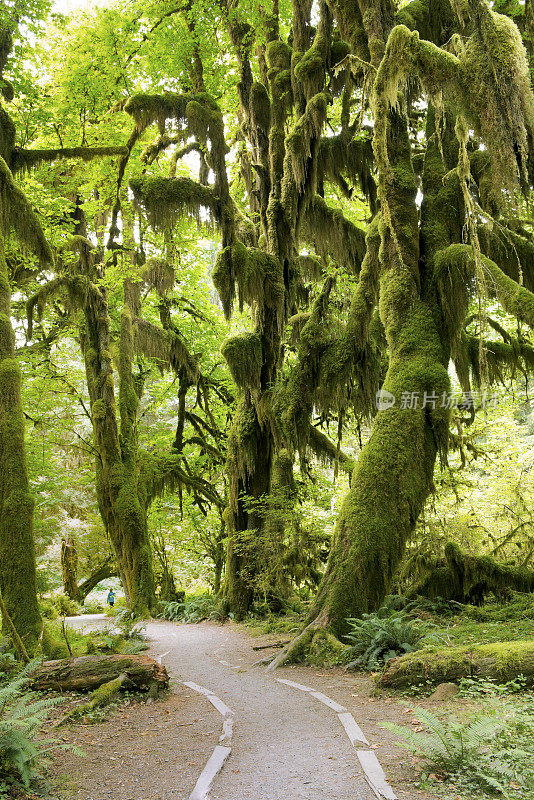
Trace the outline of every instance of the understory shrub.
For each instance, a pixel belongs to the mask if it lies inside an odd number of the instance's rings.
[[[449,716],[443,721],[429,711],[419,709],[414,715],[415,719],[427,728],[427,733],[420,733],[403,726],[388,723],[384,726],[404,739],[399,744],[409,750],[423,761],[427,772],[446,778],[459,789],[483,791],[509,798],[530,796],[534,788],[534,702],[526,706],[511,705],[495,707],[490,713],[480,713],[468,722]]]
[[[382,668],[385,663],[392,658],[414,651],[417,647],[428,630],[428,625],[408,618],[403,614],[391,614],[385,618],[374,612],[373,614],[363,614],[361,619],[348,618],[347,621],[351,629],[345,638],[349,643],[349,648],[346,654],[349,669],[361,669],[369,671],[374,671]]]
[[[197,623],[207,619],[217,620],[221,621],[224,617],[224,613],[221,602],[218,598],[210,594],[205,594],[194,596],[186,596],[182,601],[174,601],[162,603],[162,610],[160,616],[165,619],[172,621],[180,621],[186,623]]]
[[[34,669],[38,661],[34,660],[8,682],[0,687],[0,784],[18,782],[29,788],[31,780],[37,775],[43,758],[50,749],[66,748],[49,739],[36,739],[36,735],[55,705],[62,702],[62,698],[46,696],[27,690],[28,674]]]

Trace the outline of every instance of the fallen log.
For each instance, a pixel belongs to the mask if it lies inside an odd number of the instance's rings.
[[[452,682],[465,677],[489,678],[501,682],[506,682],[523,675],[527,686],[534,686],[534,641],[514,641],[470,646],[442,647],[427,647],[388,661],[384,670],[378,681],[378,685],[383,688],[401,689],[427,680],[437,683]]]
[[[108,655],[96,654],[91,655],[45,662],[36,669],[31,678],[31,688],[38,690],[77,691],[92,691],[104,684],[123,676],[121,688],[125,689],[149,690],[152,695],[168,685],[168,675],[165,667],[147,655],[132,655],[120,654]]]

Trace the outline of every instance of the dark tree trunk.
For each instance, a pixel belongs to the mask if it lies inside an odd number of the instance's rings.
[[[112,577],[119,577],[119,571],[117,565],[111,560],[105,563],[106,564],[101,565],[89,576],[80,583],[77,588],[77,596],[72,598],[83,604],[88,595],[99,583]]]

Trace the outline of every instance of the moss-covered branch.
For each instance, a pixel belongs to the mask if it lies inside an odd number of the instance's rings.
[[[354,459],[340,449],[321,431],[314,425],[310,425],[308,440],[308,446],[320,460],[332,463],[339,463],[342,470],[350,476],[354,469],[356,463]]]
[[[0,227],[4,234],[14,231],[20,243],[34,253],[42,264],[53,264],[53,259],[51,249],[45,237],[40,224],[30,204],[21,190],[15,183],[10,170],[4,159],[0,157]]]
[[[154,227],[162,227],[166,224],[172,226],[176,220],[187,215],[199,224],[209,224],[210,220],[217,218],[217,199],[212,189],[186,177],[171,178],[143,177],[130,179],[130,184],[136,203],[145,209],[151,223]]]
[[[476,556],[464,554],[456,544],[450,542],[446,545],[444,559],[436,562],[413,588],[411,595],[421,595],[435,599],[439,597],[463,603],[481,604],[486,594],[492,593],[499,598],[506,596],[511,590],[523,592],[534,592],[534,571],[514,567],[495,561],[491,556]]]
[[[38,167],[45,163],[49,163],[61,159],[81,159],[84,161],[89,161],[96,158],[115,156],[123,156],[127,154],[127,148],[124,146],[102,146],[98,147],[82,147],[35,149],[15,148],[13,151],[10,165],[13,173]]]
[[[172,330],[164,330],[141,318],[136,318],[134,322],[134,344],[136,351],[148,358],[152,358],[160,365],[173,369],[177,373],[185,369],[191,383],[196,383],[198,376],[198,370],[197,359],[192,355],[179,335]]]

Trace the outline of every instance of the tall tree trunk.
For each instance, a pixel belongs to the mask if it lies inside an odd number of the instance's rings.
[[[77,571],[78,557],[75,545],[70,534],[67,539],[62,539],[61,552],[61,561],[63,585],[63,589],[66,595],[72,600],[79,600],[79,592],[77,580]]]
[[[148,530],[146,489],[140,474],[138,459],[137,414],[139,399],[134,381],[133,370],[134,345],[133,336],[133,319],[136,309],[138,288],[125,280],[125,295],[121,321],[119,367],[119,391],[120,435],[122,458],[122,481],[113,509],[117,533],[121,541],[122,562],[132,608],[140,612],[151,610],[155,603],[155,582],[152,555]]]
[[[119,437],[112,364],[109,349],[109,318],[106,298],[101,292],[85,308],[85,330],[81,336],[92,408],[95,444],[98,455],[96,461],[96,484],[100,510],[114,548],[125,593],[133,610],[145,614],[155,603],[155,586],[146,520],[146,504],[139,478],[134,420],[138,402],[131,373],[128,378],[127,363],[131,365],[133,346],[130,311],[126,310],[121,319],[121,331],[119,377],[120,381],[119,398],[121,417],[121,429]]]
[[[357,617],[378,607],[389,590],[393,576],[403,556],[406,543],[433,485],[433,475],[438,446],[445,446],[448,427],[448,411],[439,407],[443,393],[448,394],[450,386],[447,370],[448,353],[443,346],[431,305],[421,298],[419,270],[419,237],[417,209],[415,204],[416,184],[411,162],[406,119],[398,113],[388,113],[386,143],[390,165],[381,183],[383,212],[391,217],[389,225],[382,223],[380,310],[389,348],[389,365],[383,388],[396,401],[393,406],[378,412],[371,435],[358,460],[352,479],[352,487],[342,505],[327,569],[309,620],[330,627],[339,637],[347,631],[347,617]],[[416,407],[403,407],[407,398],[417,398]],[[436,398],[432,403],[422,408],[424,396]]]
[[[29,489],[25,449],[25,425],[21,399],[21,370],[14,353],[14,334],[11,323],[10,312],[11,294],[3,240],[0,233],[0,588],[7,611],[27,651],[32,654],[42,630],[42,622],[37,601],[35,551],[33,533],[33,517],[34,501]]]

